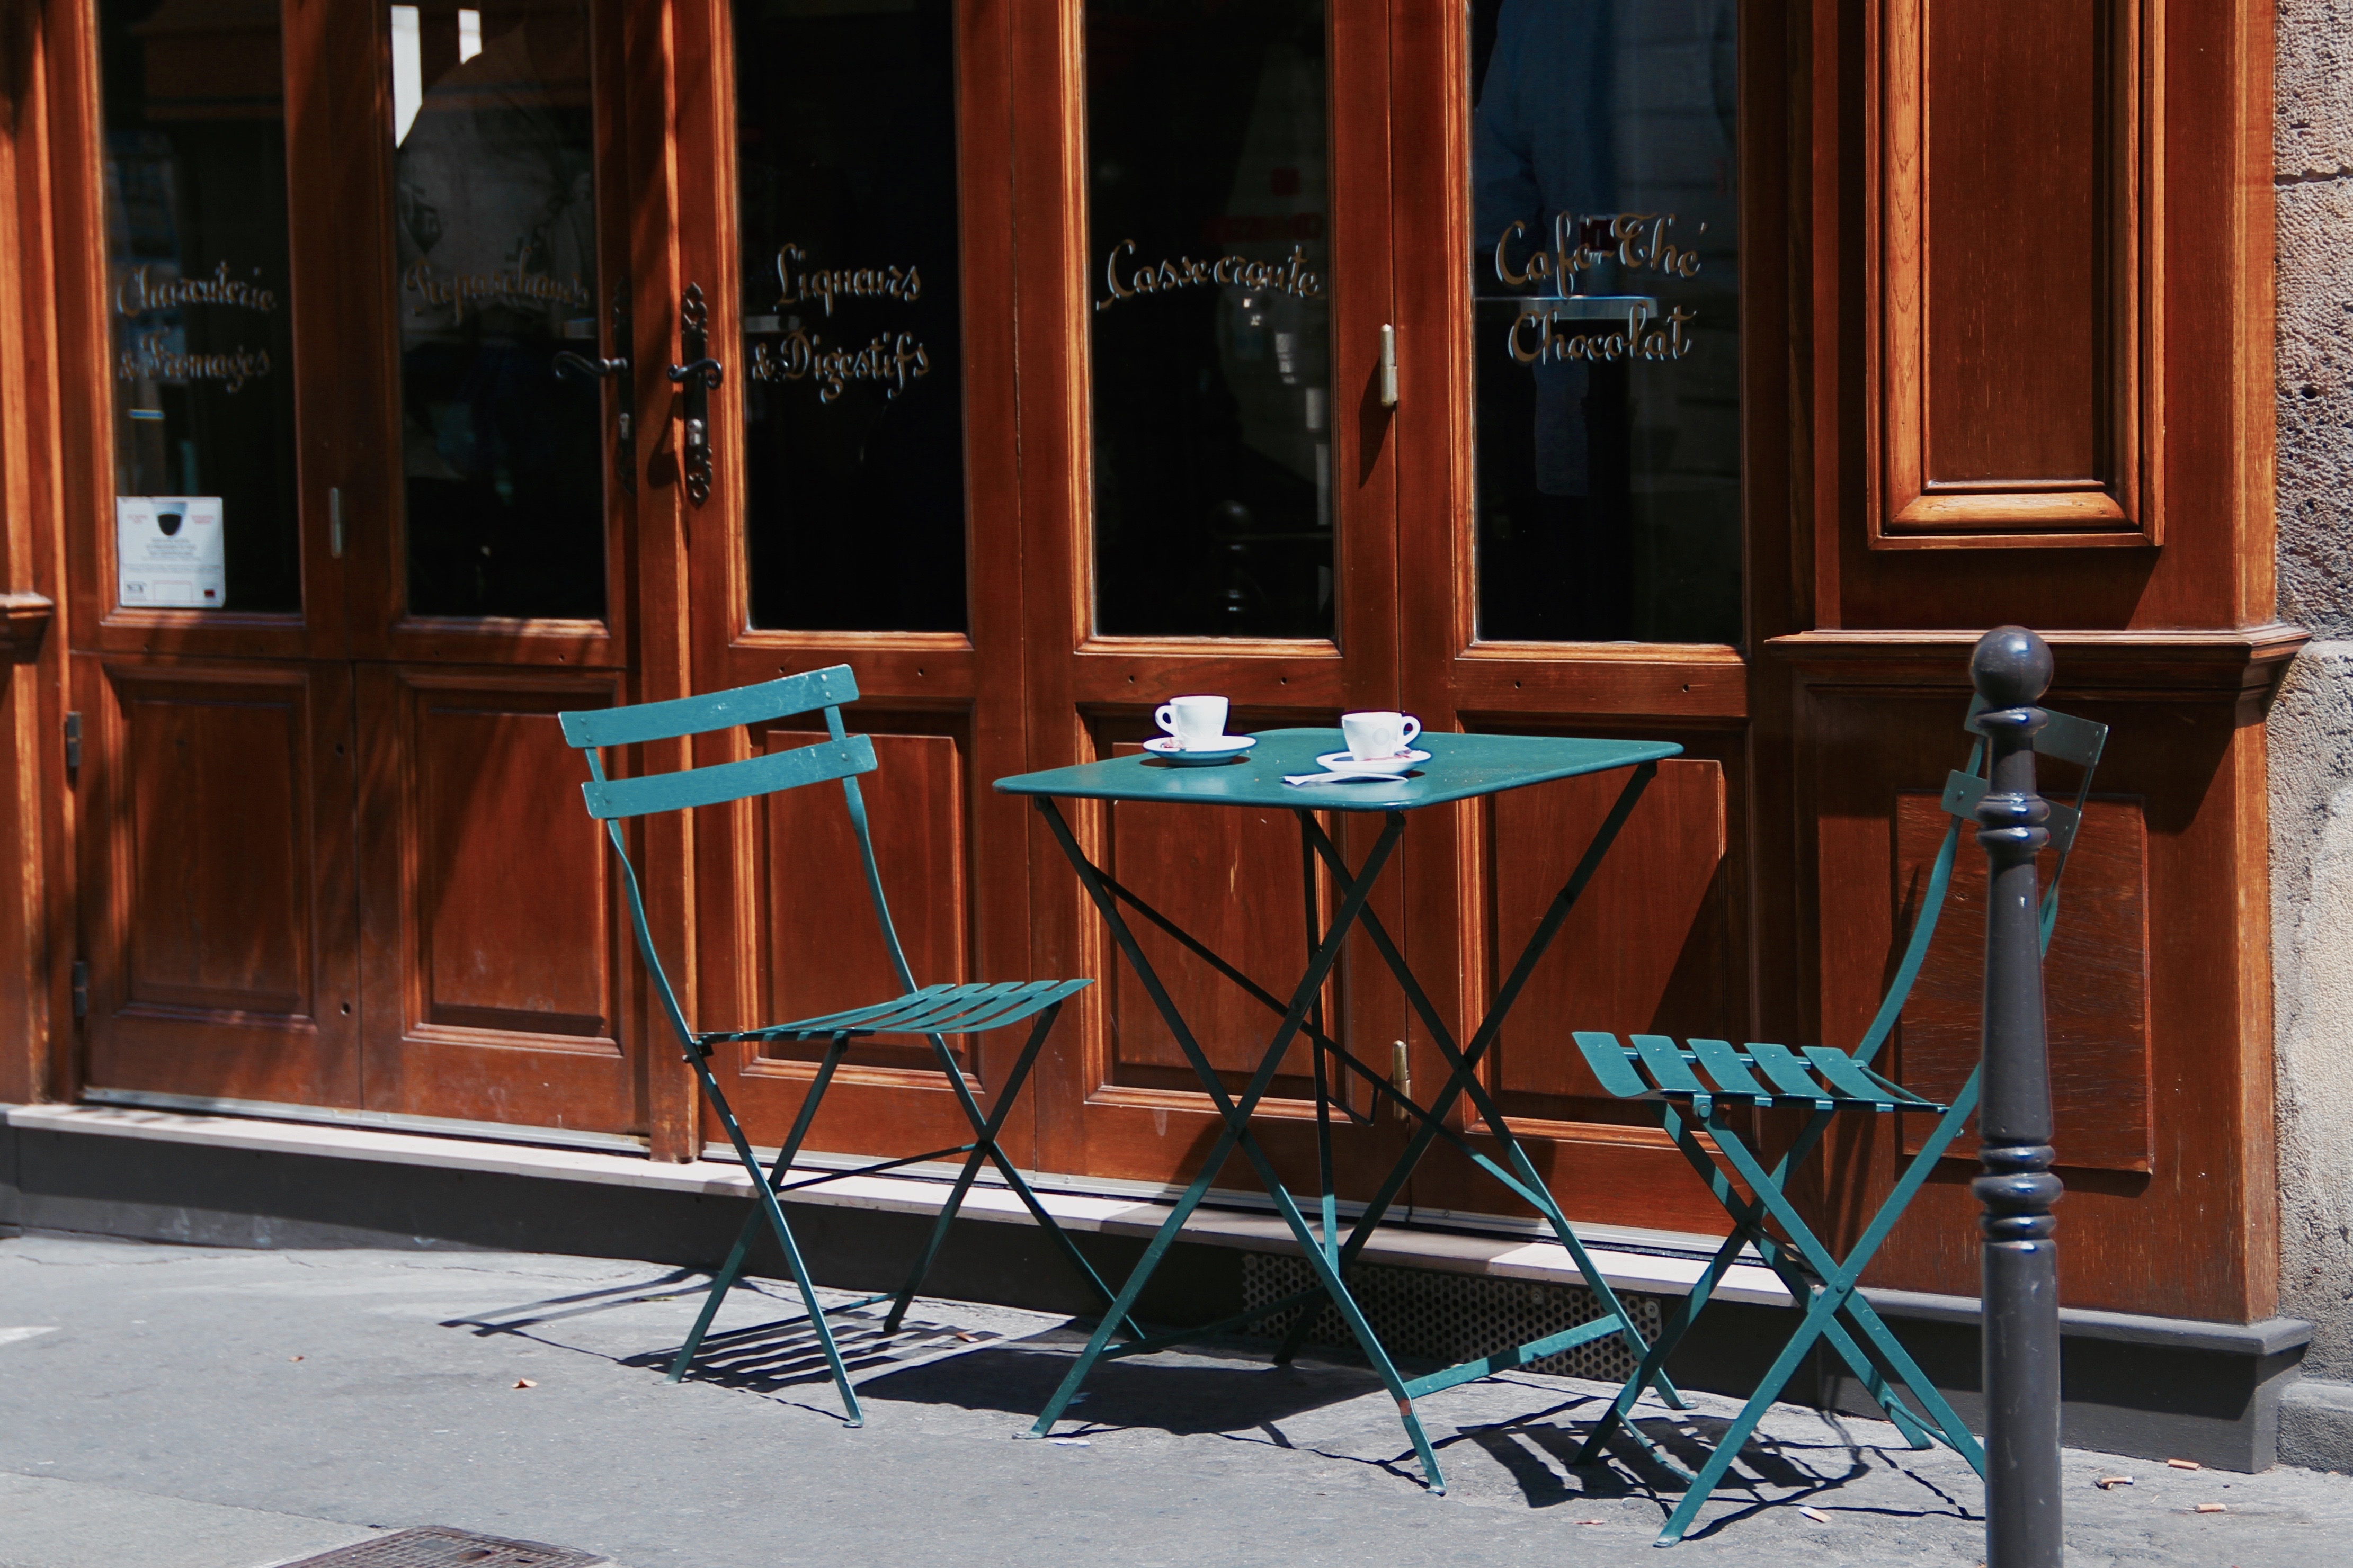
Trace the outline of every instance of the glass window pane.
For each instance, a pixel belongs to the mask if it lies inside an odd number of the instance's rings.
[[[586,6],[578,0],[531,0],[512,5],[398,4],[389,7],[396,247],[408,611],[420,616],[601,618],[606,605],[603,477],[607,470],[599,390],[587,377],[554,374],[557,353],[597,353],[596,209]]]
[[[1484,638],[1737,643],[1742,632],[1734,0],[1472,0],[1470,16],[1479,628]]]
[[[743,0],[735,7],[740,222],[743,242],[747,548],[753,626],[806,630],[962,631],[967,626],[954,4],[947,0]]]
[[[1325,27],[1321,0],[1088,0],[1086,22],[1096,630],[1106,635],[1330,636],[1334,627]]]
[[[105,124],[105,195],[115,374],[115,489],[123,545],[119,598],[137,605],[294,612],[301,603],[287,175],[279,11],[274,0],[100,0],[99,10]],[[203,559],[211,539],[220,542],[217,560]],[[151,576],[138,565],[142,556],[161,569]]]

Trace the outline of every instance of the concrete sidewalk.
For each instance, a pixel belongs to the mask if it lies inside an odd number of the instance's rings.
[[[1440,1394],[1421,1405],[1452,1487],[1443,1498],[1423,1489],[1389,1401],[1363,1369],[1324,1361],[1276,1369],[1245,1347],[1111,1364],[1051,1444],[1017,1441],[1080,1342],[1057,1319],[966,1303],[926,1300],[898,1339],[851,1329],[868,1426],[846,1429],[792,1304],[771,1287],[737,1292],[720,1332],[787,1321],[720,1343],[699,1381],[665,1385],[660,1363],[691,1321],[701,1279],[646,1265],[488,1252],[236,1252],[28,1236],[0,1243],[0,1568],[259,1568],[396,1528],[434,1523],[591,1551],[634,1568],[967,1568],[980,1561],[1132,1564],[1577,1564],[1626,1562],[1647,1547],[1676,1494],[1638,1462],[1570,1469],[1580,1429],[1609,1392],[1596,1384],[1520,1373]],[[1955,1456],[1905,1451],[1889,1426],[1779,1410],[1692,1539],[1662,1562],[1976,1564],[1982,1560],[1981,1487]],[[2230,1475],[2069,1452],[2070,1563],[2302,1568],[2343,1559],[2353,1533],[2353,1479],[2306,1471]],[[1686,1456],[1735,1406],[1704,1396],[1694,1417],[1650,1410],[1647,1428]]]

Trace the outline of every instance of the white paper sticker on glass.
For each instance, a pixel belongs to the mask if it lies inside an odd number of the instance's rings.
[[[118,603],[125,607],[221,608],[227,604],[222,497],[151,496],[118,498]]]

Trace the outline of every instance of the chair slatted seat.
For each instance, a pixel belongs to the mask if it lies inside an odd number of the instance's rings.
[[[1691,1041],[1710,1050],[1683,1050],[1665,1037],[1638,1034],[1628,1046],[1606,1032],[1576,1031],[1574,1037],[1584,1057],[1615,1098],[1689,1103],[1704,1118],[1711,1102],[1723,1100],[1766,1110],[1790,1106],[1942,1114],[1949,1106],[1915,1094],[1839,1052],[1826,1047],[1807,1047],[1801,1055],[1770,1044],[1751,1045],[1746,1051],[1722,1041]],[[1764,1070],[1777,1086],[1768,1090],[1750,1069]],[[1623,1064],[1604,1074],[1604,1060]]]
[[[581,787],[589,816],[603,822],[620,864],[637,942],[658,1002],[752,1184],[755,1201],[669,1373],[674,1384],[688,1372],[722,1304],[743,1273],[752,1242],[764,1224],[778,1242],[852,1426],[863,1420],[828,1316],[892,1301],[882,1331],[895,1333],[983,1165],[992,1166],[1103,1301],[1115,1298],[1001,1149],[997,1137],[1064,1003],[1092,983],[1089,979],[916,984],[887,905],[858,777],[879,766],[871,741],[847,732],[839,710],[859,696],[850,668],[839,666],[732,690],[627,707],[561,713],[566,742],[584,752],[590,777]],[[860,855],[866,890],[902,994],[875,1004],[747,1029],[696,1031],[685,1016],[649,931],[638,873],[620,825],[627,818],[710,805],[838,781]],[[964,1164],[902,1289],[824,1309],[778,1200],[781,1193],[957,1156]],[[910,1036],[929,1041],[936,1066],[974,1131],[971,1142],[786,1182],[838,1068],[854,1041],[877,1036]],[[825,1042],[825,1049],[773,1166],[764,1171],[711,1066],[714,1048],[802,1040]],[[605,751],[744,726],[822,710],[828,739],[781,752],[648,776],[613,776],[605,766]],[[1025,1044],[985,1114],[945,1037],[985,1033],[1031,1020]]]
[[[1949,773],[1939,804],[1951,816],[1901,961],[1871,1025],[1854,1049],[1691,1038],[1573,1031],[1580,1054],[1606,1095],[1656,1105],[1663,1129],[1725,1209],[1734,1227],[1584,1444],[1576,1462],[1594,1462],[1613,1433],[1623,1431],[1689,1485],[1656,1544],[1679,1542],[1807,1353],[1823,1341],[1844,1361],[1878,1408],[1915,1449],[1944,1442],[1985,1474],[1983,1448],[1856,1289],[1862,1271],[1976,1108],[1980,1086],[1976,1069],[1950,1102],[1923,1098],[1874,1068],[1873,1060],[1892,1032],[1926,956],[1949,887],[1963,829],[1988,789],[1981,731],[1964,768]],[[1804,1317],[1755,1392],[1696,1473],[1684,1469],[1631,1424],[1630,1412],[1736,1262],[1752,1251],[1788,1288]],[[1901,1114],[1933,1119],[1929,1133],[1854,1245],[1841,1258],[1818,1237],[1786,1193],[1790,1179],[1839,1116]],[[2082,770],[2073,804],[2051,801],[2048,826],[2057,858],[2039,913],[2041,942],[2047,949],[2057,915],[2059,882],[2073,847],[2107,734],[2106,725],[2049,710],[2034,749]],[[1788,1151],[1768,1166],[1756,1145],[1746,1119],[1766,1110],[1801,1112],[1807,1119]],[[1982,699],[1971,702],[1965,728],[1977,733]]]

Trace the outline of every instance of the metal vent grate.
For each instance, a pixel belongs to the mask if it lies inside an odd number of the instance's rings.
[[[1604,1315],[1599,1299],[1588,1288],[1383,1265],[1361,1264],[1347,1271],[1348,1286],[1369,1323],[1392,1355],[1452,1364],[1567,1329]],[[1635,1361],[1623,1340],[1613,1336],[1528,1363],[1532,1371],[1620,1384],[1634,1372]],[[1314,1277],[1303,1258],[1251,1252],[1242,1258],[1243,1305],[1251,1308],[1313,1287]],[[1313,1343],[1353,1348],[1356,1341],[1328,1300],[1315,1310],[1306,1338]],[[1657,1338],[1662,1321],[1660,1298],[1620,1292],[1620,1298],[1646,1341]],[[1295,1320],[1299,1309],[1265,1319],[1253,1331],[1259,1337],[1280,1338]]]
[[[431,1526],[407,1529],[286,1564],[283,1568],[572,1568],[607,1561],[596,1554],[540,1543],[480,1534],[448,1527]]]

